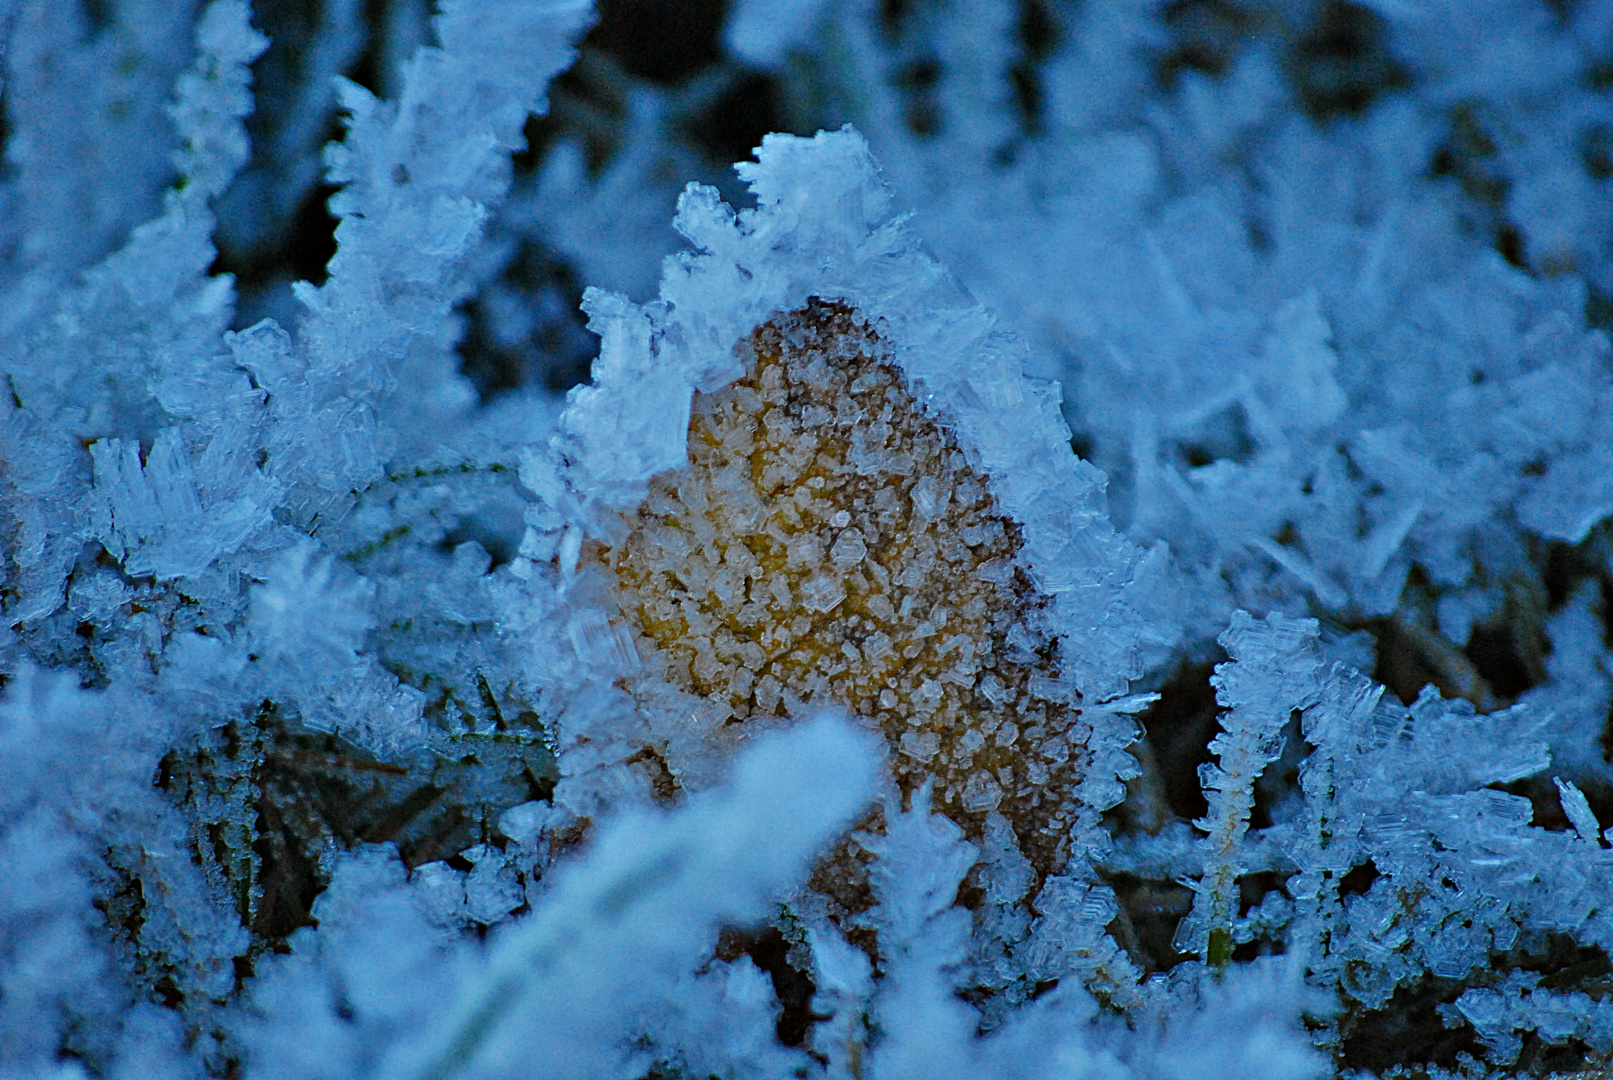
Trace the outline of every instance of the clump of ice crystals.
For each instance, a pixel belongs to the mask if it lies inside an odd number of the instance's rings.
[[[633,720],[618,724],[614,764],[596,718],[587,734],[561,732],[563,787],[620,785],[622,760],[652,761],[658,787],[696,786],[720,749],[824,701],[845,706],[886,735],[898,784],[909,793],[933,777],[936,806],[978,837],[989,814],[1002,814],[1041,875],[1058,872],[1086,845],[1100,842],[1095,816],[1121,798],[1135,728],[1110,703],[1167,639],[1150,637],[1146,610],[1164,584],[1164,550],[1145,553],[1114,533],[1105,514],[1103,476],[1072,453],[1056,387],[1021,373],[1022,348],[919,245],[889,199],[861,136],[848,129],[807,139],[769,135],[754,164],[739,166],[759,205],[736,215],[710,189],[692,184],[681,200],[677,227],[698,249],[668,261],[659,300],[641,307],[594,290],[584,302],[603,341],[592,385],[573,391],[547,462],[530,461],[522,476],[549,504],[534,514],[527,551],[552,551],[575,614],[563,618],[577,684],[613,682],[634,698]]]

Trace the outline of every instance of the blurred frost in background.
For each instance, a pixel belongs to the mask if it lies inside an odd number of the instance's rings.
[[[1613,654],[1607,645],[1613,572],[1613,2],[1586,0],[1232,2],[1228,0],[442,0],[0,0],[4,168],[0,203],[0,1077],[1454,1077],[1596,1075],[1613,1057]],[[969,519],[963,563],[1020,607],[973,643],[905,607],[915,657],[950,656],[901,709],[963,698],[961,794],[947,787],[940,722],[882,742],[878,708],[771,684],[732,637],[713,655],[744,711],[679,690],[654,626],[632,624],[606,568],[665,470],[686,465],[689,423],[754,361],[758,328],[826,297],[855,306],[957,453],[943,469],[869,451],[855,468],[900,495],[915,539],[979,473],[998,519]],[[802,575],[761,596],[758,567],[713,571],[711,593],[828,614],[884,548],[848,514]],[[879,663],[889,636],[852,633],[842,666]],[[1076,789],[1054,796],[1046,761],[1078,771]],[[1055,840],[1032,837],[1020,804],[1058,825]]]

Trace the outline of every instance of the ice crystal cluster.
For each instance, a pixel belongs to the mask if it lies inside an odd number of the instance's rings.
[[[580,0],[0,1],[5,157],[0,206],[0,1077],[1045,1078],[1055,1080],[1596,1076],[1613,1066],[1613,524],[1613,3],[1446,3],[760,0],[601,4]]]

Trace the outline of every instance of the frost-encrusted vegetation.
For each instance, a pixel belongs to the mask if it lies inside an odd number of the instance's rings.
[[[1607,645],[1613,554],[1613,3],[1103,3],[761,0],[677,8],[555,0],[165,2],[1,0],[6,156],[0,204],[0,1076],[797,1078],[1502,1077],[1598,1072],[1613,1063],[1613,657]]]

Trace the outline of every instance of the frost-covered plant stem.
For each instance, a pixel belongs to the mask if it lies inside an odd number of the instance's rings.
[[[548,81],[574,57],[566,46],[592,18],[589,0],[531,0],[490,8],[463,0],[446,0],[434,24],[441,46],[420,48],[406,66],[400,100],[385,104],[350,80],[339,82],[339,102],[348,115],[346,139],[326,149],[327,180],[344,186],[329,204],[339,218],[337,251],[323,287],[300,282],[295,291],[309,312],[301,330],[315,370],[382,395],[393,389],[401,376],[409,384],[407,412],[456,412],[468,405],[468,387],[452,370],[452,357],[439,338],[454,304],[468,293],[467,260],[481,239],[485,220],[510,187],[509,154],[525,145],[522,128],[528,115],[543,108]],[[457,117],[451,125],[437,122],[442,116]]]
[[[1241,609],[1233,614],[1231,625],[1218,639],[1232,660],[1218,666],[1213,680],[1219,703],[1229,709],[1220,719],[1224,730],[1209,743],[1220,762],[1201,766],[1200,777],[1210,809],[1194,825],[1205,832],[1205,874],[1194,886],[1195,898],[1192,911],[1179,925],[1175,941],[1177,949],[1197,952],[1213,968],[1224,967],[1232,958],[1234,921],[1238,914],[1238,876],[1245,871],[1239,863],[1254,801],[1254,785],[1264,768],[1281,755],[1287,728],[1294,713],[1314,700],[1314,675],[1320,661],[1309,646],[1316,629],[1314,620],[1292,620],[1274,612],[1262,624]]]

